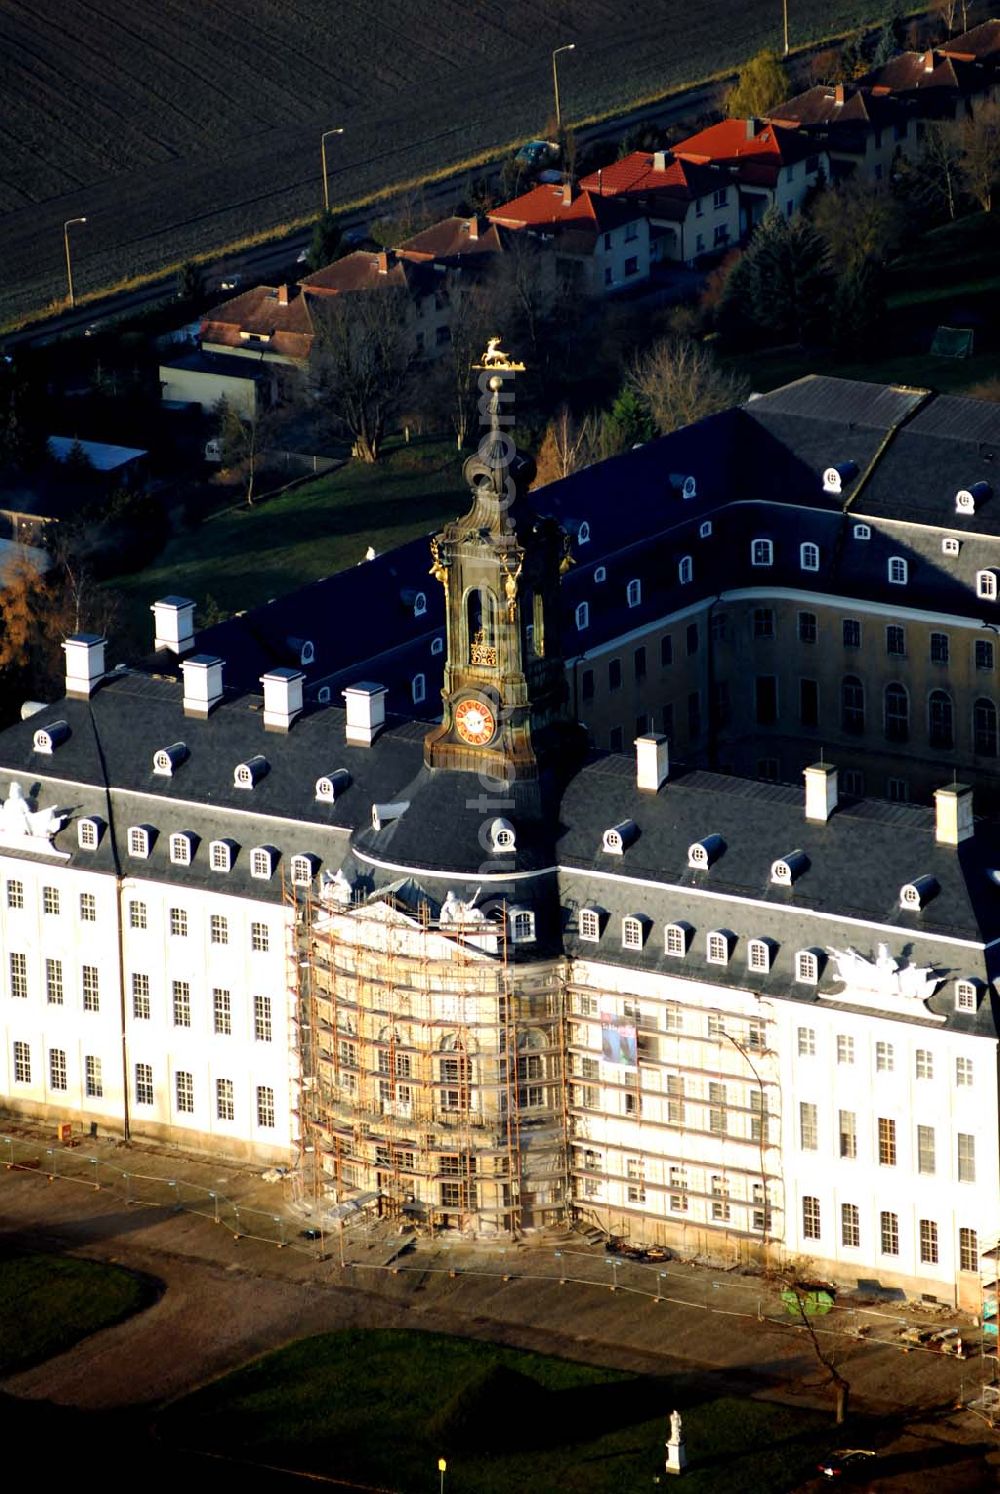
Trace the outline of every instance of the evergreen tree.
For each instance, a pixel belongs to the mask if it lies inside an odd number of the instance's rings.
[[[831,315],[832,338],[838,350],[848,353],[863,353],[868,351],[878,331],[885,309],[883,274],[877,265],[868,260],[848,269],[839,277],[832,300]]]
[[[177,274],[176,283],[176,294],[179,301],[191,307],[201,299],[204,289],[202,273],[200,267],[193,261],[189,260],[182,264]]]
[[[757,227],[747,250],[728,278],[718,314],[720,330],[736,341],[751,334],[768,342],[806,342],[826,326],[833,284],[825,242],[801,215],[788,220],[777,206],[770,207]]]
[[[324,211],[314,223],[307,259],[308,268],[314,272],[323,268],[338,258],[341,242],[341,233],[337,222],[332,212]]]
[[[728,97],[726,105],[728,115],[732,118],[762,117],[788,96],[788,85],[784,68],[774,52],[765,49],[749,60],[740,71],[737,82]]]

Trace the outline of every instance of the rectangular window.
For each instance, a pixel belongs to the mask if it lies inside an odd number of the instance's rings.
[[[976,670],[992,671],[994,667],[994,647],[991,641],[985,640],[976,640],[974,654]]]
[[[752,1089],[750,1093],[750,1140],[759,1143],[764,1139],[766,1116],[764,1097],[759,1089]]]
[[[592,700],[594,696],[594,672],[591,668],[583,671],[581,678],[581,689],[582,699],[586,701]]]
[[[80,893],[79,905],[81,922],[96,922],[97,917],[96,908],[96,898],[92,893]]]
[[[46,985],[46,999],[49,1004],[62,1005],[64,1000],[63,975],[62,960],[46,957],[45,967]]]
[[[976,1179],[975,1148],[975,1135],[964,1133],[957,1133],[957,1169],[958,1181],[974,1183]]]
[[[228,945],[229,940],[228,925],[228,920],[225,916],[218,914],[212,914],[210,918],[210,940],[213,945]]]
[[[880,1215],[880,1234],[881,1252],[886,1255],[891,1255],[895,1256],[899,1254],[899,1230],[898,1217],[895,1213],[882,1211]]]
[[[897,1162],[896,1123],[894,1119],[879,1117],[878,1122],[878,1161],[881,1166],[895,1166]]]
[[[836,1040],[837,1064],[853,1065],[855,1060],[854,1036],[838,1035]]]
[[[22,882],[16,879],[9,879],[6,886],[7,907],[13,909],[24,909],[24,887]]]
[[[683,1076],[676,1074],[668,1074],[666,1078],[666,1087],[668,1100],[667,1107],[667,1119],[669,1125],[683,1125],[685,1121],[685,1106],[684,1102],[685,1086]]]
[[[815,1056],[816,1047],[815,1038],[815,1030],[805,1026],[797,1028],[797,1048],[798,1056]]]
[[[129,924],[131,929],[138,930],[143,930],[147,928],[147,907],[144,902],[132,900],[129,904]]]
[[[711,1133],[719,1135],[727,1135],[727,1093],[725,1084],[716,1082],[709,1082],[709,1129]]]
[[[798,636],[801,643],[816,644],[818,631],[816,613],[801,611],[798,614]]]
[[[149,1020],[151,1015],[150,990],[150,980],[148,974],[138,972],[134,972],[131,977],[132,999],[132,1010],[133,1018],[137,1020]]]
[[[820,1202],[815,1196],[804,1196],[802,1201],[803,1209],[803,1237],[807,1239],[819,1239],[821,1235]]]
[[[756,608],[753,614],[753,638],[758,639],[773,639],[775,635],[775,621],[773,608]]]
[[[915,1074],[917,1080],[933,1080],[933,1055],[931,1051],[917,1048],[915,1055]]]
[[[945,664],[949,663],[949,637],[946,633],[932,632],[930,636],[930,658],[932,663]]]
[[[171,936],[188,937],[188,916],[186,910],[172,907],[169,911],[169,926]]]
[[[857,1155],[857,1144],[856,1113],[840,1109],[838,1126],[839,1132],[839,1153],[841,1158],[854,1159]]]
[[[85,1093],[87,1097],[98,1098],[103,1098],[102,1060],[96,1056],[86,1055],[85,1060]]]
[[[841,1207],[841,1225],[842,1243],[845,1247],[856,1248],[860,1247],[860,1233],[859,1210],[857,1205],[845,1202]]]
[[[261,1128],[273,1128],[275,1124],[275,1105],[273,1088],[266,1086],[258,1086],[256,1092],[257,1125]]]
[[[135,1063],[135,1078],[134,1082],[135,1100],[137,1104],[151,1106],[154,1102],[154,1095],[152,1065],[146,1063]]]
[[[254,999],[254,1018],[255,1040],[261,1042],[272,1042],[272,1034],[271,997],[258,995]]]
[[[775,724],[778,715],[777,692],[777,678],[773,676],[757,676],[755,680],[755,703],[757,723],[764,726]]]
[[[188,1071],[178,1070],[175,1075],[175,1086],[176,1106],[177,1112],[190,1114],[194,1112],[194,1094],[193,1075]]]
[[[905,657],[906,652],[904,627],[900,625],[887,625],[886,630],[886,654],[891,657]]]
[[[634,678],[637,682],[643,680],[646,675],[646,651],[645,647],[639,647],[634,652],[633,660],[634,668]]]
[[[722,1175],[712,1175],[711,1180],[711,1217],[714,1222],[728,1222],[730,1218],[729,1189],[728,1181]]]
[[[671,666],[673,662],[673,647],[671,635],[662,635],[660,641],[660,659],[661,667],[665,668]]]
[[[971,1087],[973,1083],[973,1060],[959,1056],[956,1060],[956,1087]]]
[[[622,680],[622,668],[620,659],[613,659],[609,662],[608,669],[608,685],[610,691],[615,691],[621,688]]]
[[[644,1185],[644,1168],[643,1159],[631,1157],[626,1159],[627,1199],[629,1203],[645,1203],[646,1197]]]
[[[842,639],[843,647],[854,649],[861,648],[861,620],[846,618],[842,620]]]
[[[894,1052],[893,1045],[879,1040],[876,1044],[876,1072],[894,1072]]]
[[[699,645],[699,629],[697,623],[691,623],[687,625],[685,633],[685,648],[687,656],[691,657],[698,653]]]
[[[818,1150],[818,1113],[816,1104],[809,1102],[800,1102],[800,1145],[803,1150]]]
[[[255,952],[269,952],[269,933],[268,926],[261,922],[251,922],[251,949]]]
[[[173,1022],[176,1027],[191,1027],[191,1009],[190,984],[186,981],[174,980],[172,984],[172,996]]]
[[[225,1121],[233,1121],[235,1116],[234,1085],[232,1080],[225,1078],[218,1078],[216,1082],[216,1109],[217,1119]]]
[[[806,727],[818,727],[819,705],[818,683],[814,680],[800,677],[800,723]]]
[[[687,1172],[685,1167],[671,1165],[669,1169],[669,1184],[670,1188],[669,1207],[672,1212],[687,1212],[688,1207],[687,1182]]]
[[[13,999],[26,999],[28,995],[27,964],[26,954],[22,952],[12,952],[9,956],[10,982],[10,994]]]
[[[698,691],[689,693],[687,702],[688,728],[689,739],[694,740],[700,736],[701,730],[700,695]]]
[[[919,1174],[933,1175],[936,1170],[936,1154],[935,1131],[933,1127],[917,1124],[917,1140],[918,1170]]]
[[[43,913],[47,915],[58,915],[60,912],[60,896],[57,888],[50,886],[43,886]]]
[[[231,1006],[231,996],[229,990],[221,988],[213,988],[213,1030],[216,1035],[231,1035],[232,1031]]]
[[[938,1264],[939,1258],[938,1227],[936,1221],[921,1219],[919,1223],[920,1255],[920,1263],[931,1264]]]
[[[16,1083],[31,1084],[31,1071],[30,1048],[28,1043],[23,1041],[13,1041],[14,1078]]]
[[[85,1011],[97,1012],[100,1006],[99,993],[99,977],[98,968],[90,965],[82,965],[82,983],[83,1007]]]
[[[968,1228],[959,1228],[959,1269],[963,1271],[979,1272],[978,1236],[975,1230]]]
[[[65,1050],[55,1049],[49,1049],[49,1080],[50,1088],[55,1091],[64,1091],[68,1088],[67,1073],[67,1063]]]

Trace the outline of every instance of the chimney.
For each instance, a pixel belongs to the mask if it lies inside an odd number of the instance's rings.
[[[348,687],[343,691],[346,704],[346,740],[350,745],[371,746],[385,722],[385,703],[387,688],[379,684],[363,681],[354,686]]]
[[[305,676],[301,670],[284,667],[278,667],[259,677],[264,690],[264,710],[263,715],[265,731],[287,733],[303,708],[303,683]]]
[[[154,650],[164,649],[179,655],[194,647],[194,620],[195,602],[179,596],[171,595],[154,602],[150,608],[154,616]]]
[[[384,249],[376,253],[374,261],[375,267],[378,273],[384,275],[388,273],[389,265],[389,251]]]
[[[834,89],[834,102],[836,106],[842,106],[845,102],[845,85],[842,83],[837,83]]]
[[[480,236],[480,223],[478,215],[473,215],[468,220],[468,236],[471,241],[477,241]]]
[[[745,135],[748,140],[754,139],[757,133],[758,125],[756,118],[752,117],[746,119],[745,124]]]
[[[659,172],[664,172],[667,168],[667,153],[664,149],[653,152],[652,163],[652,170]]]
[[[277,301],[279,305],[287,307],[289,303],[289,288],[287,284],[282,284],[277,289]]]
[[[66,639],[62,645],[66,659],[65,682],[65,695],[71,698],[89,698],[105,674],[105,654],[106,640],[102,635],[86,634],[77,634]]]
[[[820,763],[805,767],[803,771],[805,782],[805,816],[807,820],[818,822],[827,822],[838,805],[838,776],[836,766],[824,763]]]
[[[223,698],[223,662],[220,658],[208,655],[196,655],[182,662],[181,667],[183,678],[183,710],[185,716],[202,719],[207,718],[211,711]]]
[[[928,73],[933,72],[935,65],[933,49],[928,49],[923,58],[923,72]]]
[[[640,791],[657,793],[669,776],[669,740],[665,735],[653,733],[641,736],[635,739],[636,756],[636,785]]]
[[[973,795],[971,787],[957,783],[936,789],[934,793],[935,807],[935,839],[938,844],[956,846],[974,835],[973,810]]]
[[[561,192],[561,198],[562,204],[567,206],[572,204],[573,198],[573,186],[572,179],[567,176],[563,182]]]

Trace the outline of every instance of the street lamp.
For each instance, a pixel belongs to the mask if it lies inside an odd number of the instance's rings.
[[[561,131],[561,115],[558,76],[557,63],[556,59],[560,53],[567,52],[575,50],[575,44],[567,44],[552,50],[552,67],[555,108],[556,130],[557,136]]]
[[[327,138],[332,135],[341,135],[345,132],[343,127],[335,127],[324,132],[321,136],[321,150],[324,200],[324,211],[329,213],[329,199],[327,166],[325,144]]]
[[[784,49],[784,55],[787,57],[789,53],[789,35],[788,12],[788,0],[783,0]]]
[[[88,221],[84,215],[67,220],[64,224],[64,242],[68,289],[69,304],[71,308],[75,307],[75,300],[71,258],[68,231],[69,227],[78,224],[84,224]]]

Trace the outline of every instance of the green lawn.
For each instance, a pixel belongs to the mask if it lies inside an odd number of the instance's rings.
[[[39,1253],[0,1254],[0,1376],[56,1355],[86,1336],[145,1307],[153,1298],[150,1284],[120,1268],[86,1260]]]
[[[684,1487],[697,1493],[758,1494],[784,1490],[808,1476],[833,1433],[832,1418],[764,1402],[723,1396],[705,1399],[690,1382],[632,1375],[464,1339],[424,1333],[347,1331],[302,1340],[212,1384],[170,1408],[159,1424],[167,1443],[222,1452],[237,1450],[243,1458],[398,1490],[437,1490],[437,1458],[447,1458],[447,1494],[509,1494],[513,1490],[564,1491],[568,1494],[624,1494],[653,1487],[655,1475],[662,1475],[669,1412],[675,1404],[682,1408],[689,1461]]]
[[[254,506],[211,516],[198,527],[175,536],[151,565],[132,575],[114,578],[112,587],[124,595],[123,632],[142,643],[151,637],[148,606],[158,597],[170,593],[191,596],[201,607],[209,595],[226,613],[249,608],[359,562],[371,544],[379,553],[436,527],[462,511],[465,491],[461,473],[462,458],[451,442],[426,442],[409,446],[395,444],[375,467],[352,462],[328,475]]]

